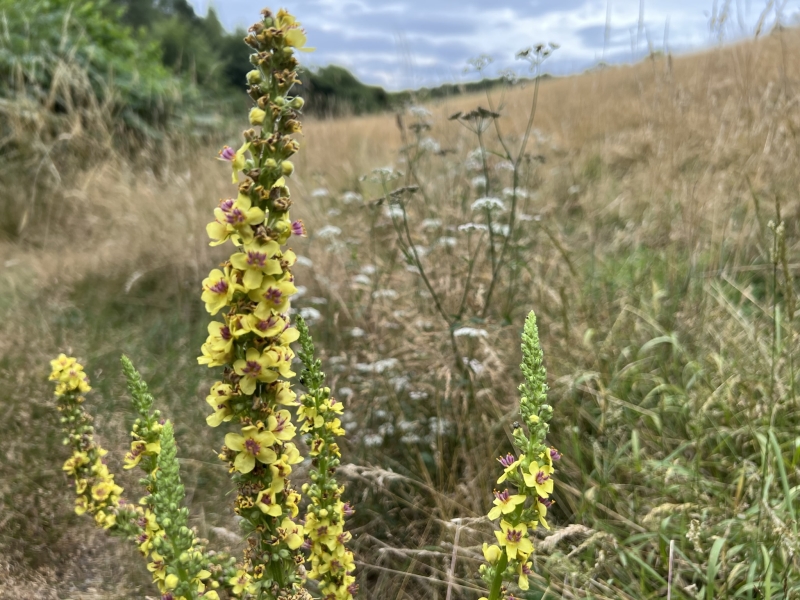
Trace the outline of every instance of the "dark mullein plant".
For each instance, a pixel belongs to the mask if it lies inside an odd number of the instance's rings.
[[[549,529],[546,519],[547,511],[553,502],[550,498],[554,485],[554,472],[553,463],[561,458],[560,452],[545,443],[554,409],[547,402],[546,374],[535,315],[532,311],[526,319],[522,336],[522,362],[520,367],[525,380],[520,386],[520,413],[522,421],[514,423],[513,438],[516,454],[509,453],[499,458],[503,471],[497,481],[504,489],[494,491],[494,505],[487,516],[493,521],[499,519],[499,529],[495,531],[497,545],[484,544],[483,551],[487,563],[481,566],[481,575],[490,587],[488,600],[511,599],[504,584],[505,580],[515,580],[518,588],[528,590],[532,563],[528,560],[534,549],[528,533],[540,525]]]
[[[300,377],[308,391],[301,396],[298,414],[304,420],[301,431],[307,434],[307,441],[312,461],[310,476],[311,482],[303,485],[303,492],[310,500],[306,513],[305,529],[311,552],[309,577],[318,582],[326,600],[351,600],[357,588],[353,574],[355,567],[353,553],[346,548],[346,544],[351,538],[351,534],[344,530],[345,517],[354,513],[353,509],[340,499],[344,488],[339,485],[335,477],[336,470],[340,463],[341,453],[336,438],[345,434],[339,418],[344,406],[332,396],[330,388],[323,387],[325,376],[321,369],[321,362],[315,358],[313,340],[302,317],[297,317],[297,326],[301,348],[298,355],[305,367]]]
[[[72,446],[72,454],[62,468],[73,477],[77,498],[74,512],[93,516],[98,526],[134,541],[144,557],[164,600],[219,600],[217,589],[221,584],[211,576],[231,571],[232,560],[223,554],[208,553],[203,544],[188,527],[188,510],[183,506],[184,490],[179,477],[179,467],[171,422],[161,422],[157,411],[151,412],[152,399],[145,384],[128,359],[123,356],[123,367],[139,418],[134,425],[132,449],[125,458],[126,469],[139,465],[148,475],[141,481],[147,493],[137,504],[128,503],[122,496],[123,489],[118,486],[103,459],[107,453],[95,440],[91,417],[83,408],[84,394],[91,389],[82,365],[74,358],[62,354],[52,362],[50,380],[57,382],[55,391],[66,434],[65,444]]]
[[[243,144],[237,151],[225,146],[219,157],[232,163],[232,181],[238,184],[237,198],[223,199],[215,212],[215,220],[206,227],[213,246],[230,241],[235,247],[233,255],[203,281],[202,298],[210,315],[222,314],[222,321],[211,322],[199,362],[210,367],[224,367],[221,379],[212,385],[208,399],[214,411],[206,420],[212,428],[231,421],[236,429],[226,435],[220,458],[228,464],[237,488],[235,511],[241,518],[248,538],[244,558],[232,582],[235,594],[264,598],[305,598],[304,525],[298,520],[300,496],[289,481],[293,466],[304,460],[295,444],[296,430],[289,408],[297,406],[296,394],[291,388],[293,352],[290,346],[299,336],[289,317],[291,295],[296,293],[292,268],[297,256],[284,246],[293,234],[304,235],[303,223],[289,220],[291,202],[287,179],[295,169],[289,159],[300,148],[293,135],[302,132],[298,114],[304,100],[288,96],[298,80],[295,50],[304,50],[306,38],[297,21],[283,9],[276,14],[264,9],[262,20],[251,27],[245,41],[254,51],[250,60],[255,68],[247,74],[248,93],[255,103],[248,116],[252,128],[243,132]]]
[[[138,417],[133,426],[131,448],[125,458],[125,469],[140,468],[146,475],[141,481],[146,493],[135,506],[126,502],[102,458],[106,452],[94,441],[90,416],[82,410],[83,394],[91,388],[80,364],[63,354],[52,362],[52,374],[73,453],[63,468],[74,477],[78,499],[75,512],[92,514],[99,525],[135,540],[165,600],[218,600],[220,588],[230,597],[263,600],[310,600],[305,584],[306,577],[316,580],[325,600],[351,600],[356,589],[353,554],[345,547],[351,536],[344,529],[344,519],[352,510],[341,499],[343,490],[334,477],[341,455],[335,438],[344,434],[338,416],[343,408],[323,385],[324,378],[306,327],[301,320],[301,332],[290,326],[291,297],[296,291],[292,269],[297,256],[285,246],[292,235],[305,235],[303,224],[288,217],[292,202],[286,180],[295,170],[289,159],[300,148],[293,135],[302,132],[298,116],[304,101],[290,93],[298,80],[295,50],[305,50],[306,37],[298,22],[288,12],[263,10],[261,20],[250,28],[244,41],[254,50],[250,61],[255,68],[247,74],[248,92],[254,103],[240,149],[222,148],[220,159],[231,162],[233,183],[237,184],[237,197],[222,200],[206,230],[215,246],[231,241],[235,248],[231,256],[202,282],[202,299],[210,315],[222,314],[222,321],[211,321],[198,363],[223,368],[220,379],[212,385],[207,400],[213,409],[206,422],[213,428],[230,422],[235,428],[227,434],[219,457],[228,464],[237,492],[234,506],[247,536],[243,559],[238,563],[226,555],[206,551],[205,544],[189,527],[172,424],[162,420],[144,381],[125,356],[121,361]],[[304,521],[300,519],[301,496],[290,483],[293,466],[305,460],[295,443],[297,432],[290,409],[296,409],[309,443],[312,481],[303,488],[308,500]],[[292,386],[294,353],[290,346],[300,335],[308,391],[299,402]],[[305,566],[308,549],[312,569],[307,573]]]

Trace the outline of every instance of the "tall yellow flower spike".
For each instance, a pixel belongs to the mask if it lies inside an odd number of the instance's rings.
[[[497,481],[507,487],[501,491],[495,490],[493,505],[487,516],[493,521],[500,519],[499,528],[495,533],[497,545],[484,545],[484,555],[487,562],[480,569],[481,575],[490,587],[488,596],[481,600],[497,600],[507,598],[504,580],[515,581],[520,590],[528,590],[532,564],[528,560],[534,549],[528,533],[540,524],[549,529],[546,519],[547,510],[554,503],[550,497],[554,490],[553,463],[562,457],[556,449],[546,446],[545,441],[553,411],[546,398],[547,385],[535,316],[532,311],[526,320],[522,338],[523,361],[521,367],[525,380],[519,389],[521,394],[520,413],[526,428],[518,423],[514,425],[513,440],[519,456],[509,453],[498,459],[503,470]],[[509,492],[509,487],[516,488],[516,493]]]
[[[245,41],[254,51],[250,59],[254,69],[247,74],[248,92],[255,104],[248,111],[249,128],[238,151],[225,146],[219,157],[231,163],[234,182],[239,184],[235,199],[222,200],[207,230],[213,246],[229,242],[235,247],[228,261],[210,273],[202,284],[202,299],[211,315],[221,314],[222,322],[214,321],[198,362],[213,367],[225,367],[221,380],[213,385],[207,401],[214,411],[206,421],[214,428],[230,423],[234,429],[226,434],[220,458],[227,462],[238,490],[234,509],[251,531],[244,557],[230,581],[235,594],[268,599],[290,597],[296,600],[308,597],[303,585],[306,573],[301,548],[305,540],[305,528],[297,522],[299,496],[289,481],[293,465],[303,460],[293,442],[297,432],[285,407],[298,405],[291,387],[293,351],[289,346],[299,337],[290,320],[291,297],[297,292],[292,271],[296,257],[285,245],[293,234],[304,235],[302,223],[290,221],[289,211],[292,204],[287,180],[295,170],[289,159],[300,147],[291,136],[301,132],[299,120],[303,99],[289,95],[298,80],[295,50],[305,49],[306,37],[297,20],[283,9],[275,15],[264,9],[262,20],[250,27]]]

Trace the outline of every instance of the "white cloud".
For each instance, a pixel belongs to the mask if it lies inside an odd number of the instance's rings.
[[[644,0],[643,27],[639,28],[640,0],[494,0],[491,10],[480,0],[399,0],[387,2],[371,2],[364,0],[295,0],[290,8],[306,28],[310,44],[318,49],[314,54],[302,56],[306,65],[340,64],[348,68],[367,83],[379,84],[391,89],[474,79],[462,73],[467,59],[485,52],[496,59],[486,74],[494,76],[499,70],[510,67],[524,73],[525,65],[513,59],[515,53],[523,47],[541,42],[557,42],[561,48],[548,60],[546,71],[562,74],[585,69],[601,59],[605,50],[605,59],[618,62],[640,57],[651,47],[661,50],[665,47],[665,31],[669,30],[668,47],[675,52],[696,49],[716,42],[709,28],[713,3],[694,0]],[[215,6],[224,25],[230,29],[247,25],[257,19],[261,4],[250,0],[190,0],[199,12],[204,13],[209,4]],[[763,5],[745,0],[738,15],[735,6],[726,34],[728,40],[751,34]],[[800,11],[800,0],[788,0],[783,12],[786,20]],[[610,34],[606,40],[606,13],[610,4]],[[776,18],[773,12],[766,21],[771,24]]]

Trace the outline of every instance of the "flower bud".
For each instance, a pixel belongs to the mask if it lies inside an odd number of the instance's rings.
[[[286,104],[286,100],[284,96],[278,96],[273,99],[273,103],[278,106],[282,107]]]
[[[484,556],[487,562],[492,565],[496,565],[502,554],[502,551],[500,547],[496,545],[491,545],[484,543],[482,548]]]
[[[247,73],[246,77],[248,84],[252,85],[256,85],[262,81],[262,76],[260,70],[252,70]]]
[[[281,169],[284,176],[291,176],[294,170],[294,165],[289,161],[283,161],[281,164]]]
[[[266,111],[254,107],[249,114],[249,120],[252,125],[262,125],[265,119],[266,115]]]
[[[290,104],[291,109],[299,110],[303,108],[304,104],[304,100],[302,97],[296,96],[298,97],[293,98]]]
[[[170,574],[166,576],[164,583],[166,589],[174,589],[178,586],[179,582],[179,578],[174,574]]]

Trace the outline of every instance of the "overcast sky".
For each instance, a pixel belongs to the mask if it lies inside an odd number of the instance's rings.
[[[301,55],[306,66],[340,64],[355,73],[362,81],[395,90],[474,80],[477,75],[463,73],[469,59],[485,53],[494,59],[486,74],[493,76],[503,69],[513,68],[524,75],[525,67],[513,58],[517,50],[541,42],[557,42],[561,48],[547,61],[546,70],[556,75],[580,71],[600,61],[625,62],[646,52],[649,47],[680,52],[703,48],[718,41],[710,26],[716,5],[726,5],[725,0],[633,0],[286,0],[287,7],[302,22],[315,53]],[[224,25],[230,29],[251,24],[267,0],[190,0],[202,15],[210,4],[215,7]],[[730,40],[753,34],[768,0],[730,0],[730,13],[723,37]],[[786,0],[781,12],[784,23],[796,21],[800,12],[800,0]],[[777,19],[774,7],[766,16],[764,28],[767,32]]]

